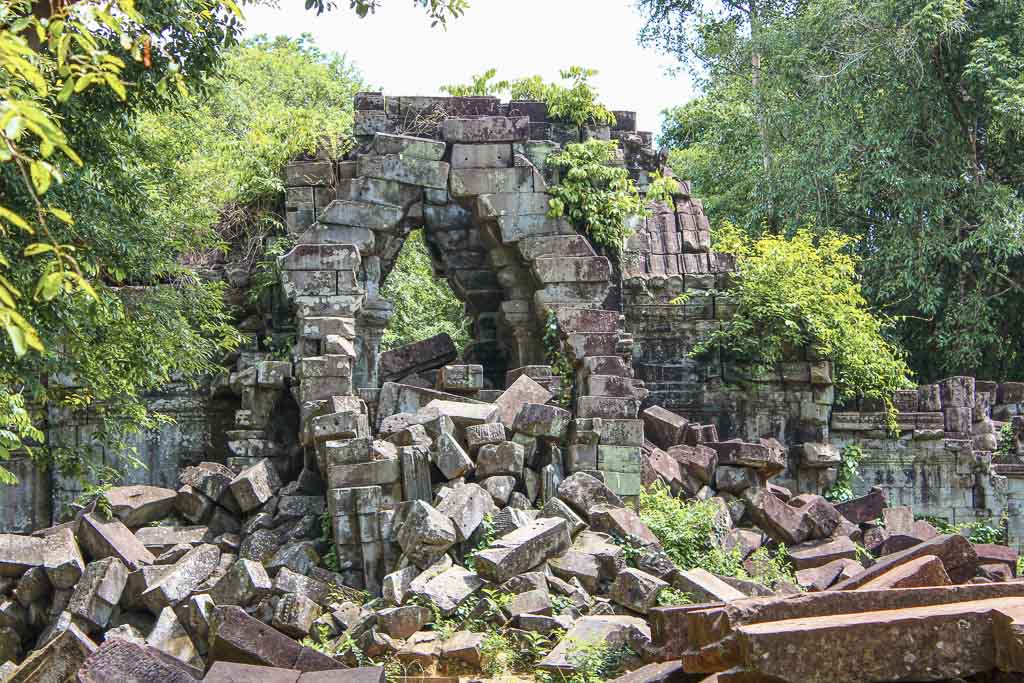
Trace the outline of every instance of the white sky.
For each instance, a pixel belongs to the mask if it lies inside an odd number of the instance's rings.
[[[683,103],[694,96],[687,75],[672,77],[665,72],[673,59],[638,46],[636,38],[643,21],[629,0],[471,0],[465,15],[449,22],[449,29],[431,28],[425,12],[408,0],[384,0],[376,15],[361,20],[349,9],[347,0],[339,0],[337,9],[319,16],[303,9],[303,0],[280,0],[281,8],[250,6],[246,8],[248,34],[295,35],[311,32],[321,49],[344,53],[359,67],[367,81],[391,95],[433,95],[442,84],[470,82],[470,76],[495,66],[499,79],[539,74],[547,80],[556,80],[559,69],[576,64],[600,71],[594,82],[603,103],[612,109],[636,110],[639,130],[659,131],[661,109]]]

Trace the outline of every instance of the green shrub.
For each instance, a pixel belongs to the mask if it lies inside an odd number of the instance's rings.
[[[728,222],[715,233],[715,249],[736,255],[738,269],[730,292],[738,304],[734,316],[694,350],[699,354],[718,346],[741,361],[768,367],[784,359],[788,350],[807,347],[818,357],[835,362],[835,386],[840,402],[863,398],[883,401],[890,414],[890,427],[895,427],[894,391],[910,386],[909,371],[902,351],[884,336],[890,320],[870,310],[862,293],[857,270],[859,259],[849,252],[856,239],[827,231],[816,240],[809,230],[799,230],[790,238],[768,234],[753,238]]]
[[[512,100],[544,101],[548,106],[548,115],[551,120],[560,121],[580,126],[615,123],[615,118],[611,111],[598,102],[598,94],[589,81],[598,71],[578,66],[572,66],[559,72],[565,84],[546,82],[538,75],[512,80],[494,81],[497,71],[493,68],[472,77],[472,82],[468,84],[450,84],[441,87],[441,91],[453,96],[482,96],[508,94]]]
[[[789,562],[786,548],[781,546],[773,553],[766,547],[762,546],[755,551],[748,559],[753,568],[753,579],[758,582],[772,589],[776,589],[781,583],[787,583],[798,587],[795,573]]]
[[[570,144],[562,151],[549,155],[546,163],[560,171],[560,182],[547,190],[551,196],[549,216],[566,217],[577,229],[586,231],[593,242],[604,246],[617,255],[623,248],[625,240],[632,232],[627,221],[631,216],[644,214],[645,209],[635,184],[624,167],[609,165],[614,161],[618,142],[591,139],[583,143]]]
[[[722,540],[729,528],[716,521],[716,513],[721,510],[711,501],[684,501],[675,497],[663,486],[656,486],[640,492],[640,517],[661,542],[663,549],[682,571],[700,567],[712,573],[727,576],[746,577],[738,550],[727,552],[722,547]]]
[[[858,475],[860,462],[864,456],[862,449],[857,444],[849,444],[841,450],[841,461],[838,469],[836,482],[823,493],[824,497],[833,503],[844,502],[853,498],[852,485]]]

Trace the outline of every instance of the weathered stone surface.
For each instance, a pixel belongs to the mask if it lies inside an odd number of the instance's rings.
[[[85,564],[72,531],[68,528],[64,528],[43,537],[42,549],[42,565],[50,582],[55,589],[70,589],[76,585],[84,570]]]
[[[358,158],[358,175],[394,181],[411,185],[419,185],[427,188],[446,189],[449,173],[449,165],[445,162],[420,159],[397,154],[375,156],[365,155]]]
[[[473,425],[466,428],[465,433],[467,447],[471,453],[475,453],[481,446],[491,444],[497,444],[506,440],[506,433],[504,424],[501,422],[494,422],[477,425]],[[499,420],[503,420],[502,419],[499,407]]]
[[[411,636],[432,620],[432,613],[428,608],[417,605],[389,608],[378,611],[377,616],[378,628],[392,637],[403,640]]]
[[[899,588],[917,588],[931,586],[943,586],[952,584],[940,559],[934,555],[922,555],[890,569],[863,584],[858,590],[886,589]]]
[[[444,659],[457,661],[472,667],[479,667],[481,660],[481,655],[485,634],[466,631],[457,631],[442,643],[442,655]]]
[[[511,429],[518,433],[536,437],[545,437],[555,439],[559,439],[565,434],[573,415],[567,410],[550,405],[533,403],[524,403],[518,412]]]
[[[204,683],[245,683],[249,681],[259,681],[263,683],[297,683],[300,675],[299,671],[288,669],[220,661],[213,664],[203,679]]]
[[[160,612],[156,623],[146,639],[146,644],[155,649],[180,661],[202,670],[203,662],[187,631],[178,619],[173,609],[167,607]]]
[[[718,463],[718,459],[715,451],[705,446],[693,446],[679,445],[668,450],[668,454],[679,462],[685,472],[703,484],[711,484],[714,480],[715,473]]]
[[[123,563],[117,557],[110,557],[89,564],[71,596],[67,609],[73,616],[78,617],[94,628],[101,629],[105,627],[121,597],[127,580],[128,572]]]
[[[264,565],[269,574],[275,574],[281,569],[286,567],[300,574],[309,574],[312,569],[320,563],[320,556],[316,551],[314,541],[297,541],[292,543],[287,543],[280,547]]]
[[[570,673],[578,667],[579,657],[574,654],[587,643],[603,642],[613,647],[626,645],[635,651],[641,651],[650,638],[651,632],[644,620],[636,617],[607,615],[609,616],[589,616],[579,619],[556,646],[537,666],[541,670]]]
[[[294,640],[245,613],[239,606],[219,606],[213,610],[211,621],[211,641],[209,655],[209,662],[225,661],[309,671],[321,671],[340,667],[338,662],[320,653],[302,646]]]
[[[590,525],[593,530],[631,541],[636,544],[643,546],[660,546],[660,541],[641,519],[639,515],[631,509],[603,504],[599,504],[590,509]]]
[[[447,479],[454,479],[467,474],[473,470],[474,464],[472,460],[452,434],[441,434],[437,441],[437,446],[433,459],[438,468]]]
[[[764,476],[757,470],[747,467],[721,465],[716,468],[714,478],[714,485],[716,489],[738,495],[749,488],[763,488],[765,484]]]
[[[97,649],[96,645],[83,631],[73,624],[69,624],[67,628],[62,630],[57,636],[30,654],[19,666],[8,672],[0,672],[4,683],[56,683],[73,680],[75,674],[88,657]]]
[[[19,576],[32,567],[39,566],[44,563],[44,540],[36,537],[13,534],[0,534],[0,576],[9,577],[15,577]]]
[[[470,483],[457,488],[450,492],[437,506],[437,511],[451,519],[455,529],[457,542],[465,542],[481,524],[486,516],[497,512],[490,494],[478,485]]]
[[[824,565],[841,558],[855,559],[857,554],[856,545],[846,536],[822,541],[814,541],[793,546],[786,549],[790,559],[796,570],[807,569]]]
[[[492,116],[472,119],[454,118],[445,119],[442,125],[442,136],[448,143],[477,143],[522,142],[529,138],[529,117],[502,117]]]
[[[313,577],[300,575],[287,568],[282,568],[274,578],[273,593],[280,595],[292,593],[301,594],[311,599],[321,605],[327,605],[330,599],[330,586],[325,582]]]
[[[698,603],[721,602],[728,602],[745,598],[746,596],[706,570],[698,568],[680,572],[677,582],[677,587],[684,592],[690,594],[694,602]]]
[[[567,522],[560,518],[540,518],[530,524],[497,539],[492,546],[476,555],[475,566],[481,577],[497,583],[501,583],[516,575],[532,569],[548,558],[560,555],[570,547],[570,539]]]
[[[109,490],[106,494],[114,515],[129,527],[139,527],[164,518],[172,511],[177,493],[173,490],[154,486],[135,485],[115,487]]]
[[[410,157],[434,161],[440,161],[443,157],[447,146],[443,142],[405,135],[393,135],[377,132],[374,137],[373,143],[376,154],[398,154]]]
[[[161,553],[176,545],[183,543],[194,545],[212,541],[213,537],[208,527],[204,526],[155,526],[141,528],[135,534],[136,539],[148,550],[152,553]]]
[[[477,476],[481,478],[506,475],[520,477],[523,471],[525,456],[524,448],[519,444],[511,442],[505,442],[498,444],[482,446],[477,455],[476,470]]]
[[[434,604],[443,615],[450,615],[467,598],[483,586],[485,582],[475,573],[458,566],[453,566],[438,573],[422,583],[414,582],[410,587],[410,592]]]
[[[808,591],[821,591],[825,590],[838,581],[858,574],[863,571],[863,567],[856,561],[844,558],[835,560],[822,565],[796,571],[797,584]]]
[[[413,563],[422,568],[428,567],[458,541],[455,527],[451,519],[423,501],[417,500],[404,504],[401,516],[401,524],[396,539],[406,555]]]
[[[839,583],[834,586],[833,590],[849,590],[861,587],[877,577],[900,565],[925,555],[935,555],[940,559],[952,583],[964,583],[974,576],[977,568],[977,554],[969,541],[962,536],[954,534],[938,536],[908,549],[882,558],[862,573]]]
[[[270,460],[264,459],[239,473],[230,483],[230,490],[243,512],[249,512],[264,504],[274,496],[281,485],[279,475]]]
[[[648,610],[658,604],[658,597],[661,591],[670,584],[654,576],[640,570],[629,568],[619,573],[614,582],[611,589],[611,599],[618,604],[635,612],[646,614]]]
[[[566,520],[569,526],[570,535],[574,537],[579,532],[587,526],[586,522],[570,507],[563,501],[558,498],[550,498],[544,505],[540,513],[540,517],[558,517]]]
[[[191,666],[150,646],[137,644],[122,639],[114,638],[103,643],[95,652],[91,654],[77,673],[77,683],[109,683],[113,681],[128,681],[170,683],[195,683],[202,675],[202,670]]]
[[[155,615],[159,615],[165,607],[176,605],[185,599],[204,581],[210,576],[220,561],[221,552],[218,547],[210,544],[204,544],[194,548],[171,567],[157,582],[142,593],[141,598],[146,607]]]
[[[706,444],[717,452],[719,465],[728,465],[748,467],[763,471],[769,476],[782,471],[785,467],[784,455],[780,449],[774,449],[762,444],[747,443],[737,440],[728,441]]]
[[[486,479],[480,481],[480,486],[490,495],[495,506],[500,507],[507,505],[515,487],[516,482],[515,477],[507,475],[487,477]]]
[[[641,418],[643,419],[646,437],[659,447],[667,451],[673,447],[682,443],[688,421],[684,418],[660,406],[654,405],[641,412]]]
[[[502,394],[493,404],[498,407],[498,419],[507,429],[513,429],[517,415],[528,404],[546,404],[552,397],[551,392],[531,378],[525,374],[519,376]]]
[[[564,553],[548,560],[548,566],[554,575],[566,581],[577,579],[584,589],[590,593],[595,593],[599,591],[601,581],[603,577],[601,563],[595,555],[571,549]]]
[[[763,531],[776,540],[787,545],[801,543],[809,537],[812,531],[812,523],[805,511],[791,507],[780,500],[766,489],[748,488],[742,494],[747,507],[747,512]]]
[[[605,484],[589,474],[579,472],[564,479],[558,486],[558,497],[565,502],[582,517],[589,521],[591,510],[598,505],[608,505],[621,508],[623,504],[620,498],[608,488]]]
[[[411,374],[441,367],[457,358],[457,349],[449,335],[442,333],[433,337],[390,350],[381,354],[379,366],[381,377],[384,381],[396,380]]]
[[[274,610],[272,624],[276,629],[293,638],[300,639],[310,635],[313,624],[320,615],[322,610],[319,605],[310,599],[300,594],[286,594],[280,598]]]
[[[154,563],[155,558],[121,521],[116,519],[105,520],[95,513],[90,513],[83,516],[79,522],[77,538],[82,547],[91,559],[97,560],[115,556],[131,571]]]
[[[434,399],[427,404],[426,410],[436,410],[438,414],[450,418],[458,427],[467,427],[491,421],[497,411],[493,404],[477,402],[472,403],[451,401],[440,399]]]
[[[236,561],[229,571],[214,585],[210,592],[210,597],[219,605],[231,605],[248,606],[254,604],[268,595],[272,589],[272,582],[264,567],[260,562],[242,558]]]

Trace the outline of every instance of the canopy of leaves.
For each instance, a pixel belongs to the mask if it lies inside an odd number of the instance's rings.
[[[381,294],[394,305],[393,315],[385,331],[382,343],[384,349],[390,349],[446,332],[460,350],[469,341],[470,321],[464,312],[463,305],[455,296],[447,282],[434,274],[422,231],[416,229],[407,237],[394,266],[382,287]]]
[[[896,332],[918,377],[927,382],[953,373],[996,379],[1024,378],[1024,279],[1024,145],[1024,1],[964,3],[959,0],[805,0],[799,2],[719,3],[641,0],[650,21],[643,37],[675,54],[697,71],[705,96],[667,114],[662,141],[675,148],[670,160],[678,176],[692,178],[716,222],[731,221],[755,235],[764,229],[791,234],[807,224],[860,239],[853,246],[861,258],[864,297],[900,322]],[[684,23],[690,22],[686,40],[675,40]]]
[[[799,229],[791,238],[769,235],[754,239],[732,224],[724,223],[716,233],[715,250],[737,255],[737,269],[730,292],[735,298],[736,312],[698,350],[719,346],[742,361],[770,365],[784,359],[790,350],[808,348],[814,356],[834,362],[837,397],[840,401],[867,397],[890,405],[894,390],[907,387],[909,370],[900,351],[884,334],[889,321],[871,312],[862,294],[857,273],[858,258],[849,252],[855,239],[828,231],[816,239],[810,231]]]

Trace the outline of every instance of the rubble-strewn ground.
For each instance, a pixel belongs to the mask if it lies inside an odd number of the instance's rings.
[[[887,508],[879,491],[837,506],[811,494],[793,496],[768,481],[783,465],[778,443],[698,442],[669,428],[676,416],[657,408],[644,414],[648,427],[644,478],[649,487],[636,505],[626,505],[595,475],[580,471],[562,479],[549,476],[568,422],[559,407],[524,401],[505,425],[494,407],[440,402],[410,413],[385,416],[372,447],[382,462],[395,457],[396,448],[421,447],[435,479],[430,501],[413,499],[393,509],[398,569],[384,577],[380,598],[343,584],[328,535],[331,522],[321,480],[311,469],[285,485],[266,459],[239,473],[210,462],[182,471],[179,491],[136,485],[112,489],[65,524],[28,535],[0,535],[0,654],[8,681],[379,681],[383,677],[435,675],[592,681],[634,670],[627,680],[787,680],[937,680],[998,670],[1021,671],[1024,654],[1018,615],[1024,614],[1024,583],[1016,582],[1017,553],[1003,546],[972,543],[962,535],[942,535],[904,508]]]

